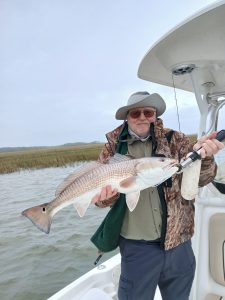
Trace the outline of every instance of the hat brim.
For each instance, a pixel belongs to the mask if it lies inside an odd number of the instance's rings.
[[[131,105],[124,106],[118,109],[115,115],[115,118],[118,120],[124,120],[127,118],[127,114],[130,109],[142,107],[146,107],[150,106],[155,108],[157,113],[157,116],[161,116],[165,111],[166,109],[166,105],[164,101],[160,95],[156,93],[153,93],[142,100]]]

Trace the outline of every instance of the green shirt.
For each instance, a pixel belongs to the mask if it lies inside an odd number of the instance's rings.
[[[152,187],[141,191],[139,201],[136,207],[132,213],[127,207],[126,210],[121,231],[122,236],[128,239],[134,239],[138,240],[142,239],[147,240],[154,240],[160,238],[161,234],[162,218],[162,213],[160,200],[157,189],[156,187]],[[144,142],[140,141],[135,141],[132,143],[128,143],[128,153],[135,158],[139,158],[147,156],[151,156],[152,152],[152,143],[148,140]]]

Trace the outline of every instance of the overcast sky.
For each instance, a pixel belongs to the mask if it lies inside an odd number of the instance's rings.
[[[132,93],[141,90],[160,93],[167,103],[167,110],[163,117],[164,125],[178,130],[178,126],[173,89],[150,83],[137,78],[137,72],[140,61],[151,46],[164,34],[187,17],[215,1],[205,0],[113,0],[0,0],[0,147],[15,146],[27,146],[58,145],[71,142],[78,142],[105,141],[104,134],[120,124],[114,117],[115,111],[121,106],[125,105],[128,97]],[[197,133],[199,114],[193,94],[177,91],[177,95],[180,114],[181,130],[186,133]]]

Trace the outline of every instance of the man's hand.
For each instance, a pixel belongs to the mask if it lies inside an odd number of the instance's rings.
[[[217,132],[210,133],[212,134],[202,136],[193,147],[193,150],[197,150],[201,147],[202,147],[200,151],[201,158],[205,158],[206,156],[211,157],[211,156],[216,154],[217,152],[223,148],[224,148],[224,144],[215,139],[217,134]]]
[[[98,194],[93,197],[91,202],[94,204],[95,203],[99,201],[103,201],[111,198],[117,195],[118,191],[117,189],[112,189],[112,186],[110,185],[106,185],[108,186],[103,187],[100,193],[101,194]]]

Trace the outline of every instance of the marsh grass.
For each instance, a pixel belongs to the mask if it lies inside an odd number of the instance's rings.
[[[4,174],[19,171],[26,169],[37,169],[51,167],[59,167],[68,165],[73,163],[77,161],[81,161],[96,160],[104,144],[88,144],[86,145],[81,145],[77,146],[48,148],[31,150],[27,150],[11,152],[0,152],[0,174]],[[198,137],[194,134],[192,135],[188,135],[191,143],[195,142]]]
[[[12,152],[4,152],[0,153],[0,174],[13,173],[11,172],[20,171],[26,169],[34,169],[50,167],[56,167],[65,166],[73,163],[77,161],[81,161],[96,160],[104,144],[90,144],[88,145],[84,145],[65,147],[48,148],[35,150],[28,150]]]

